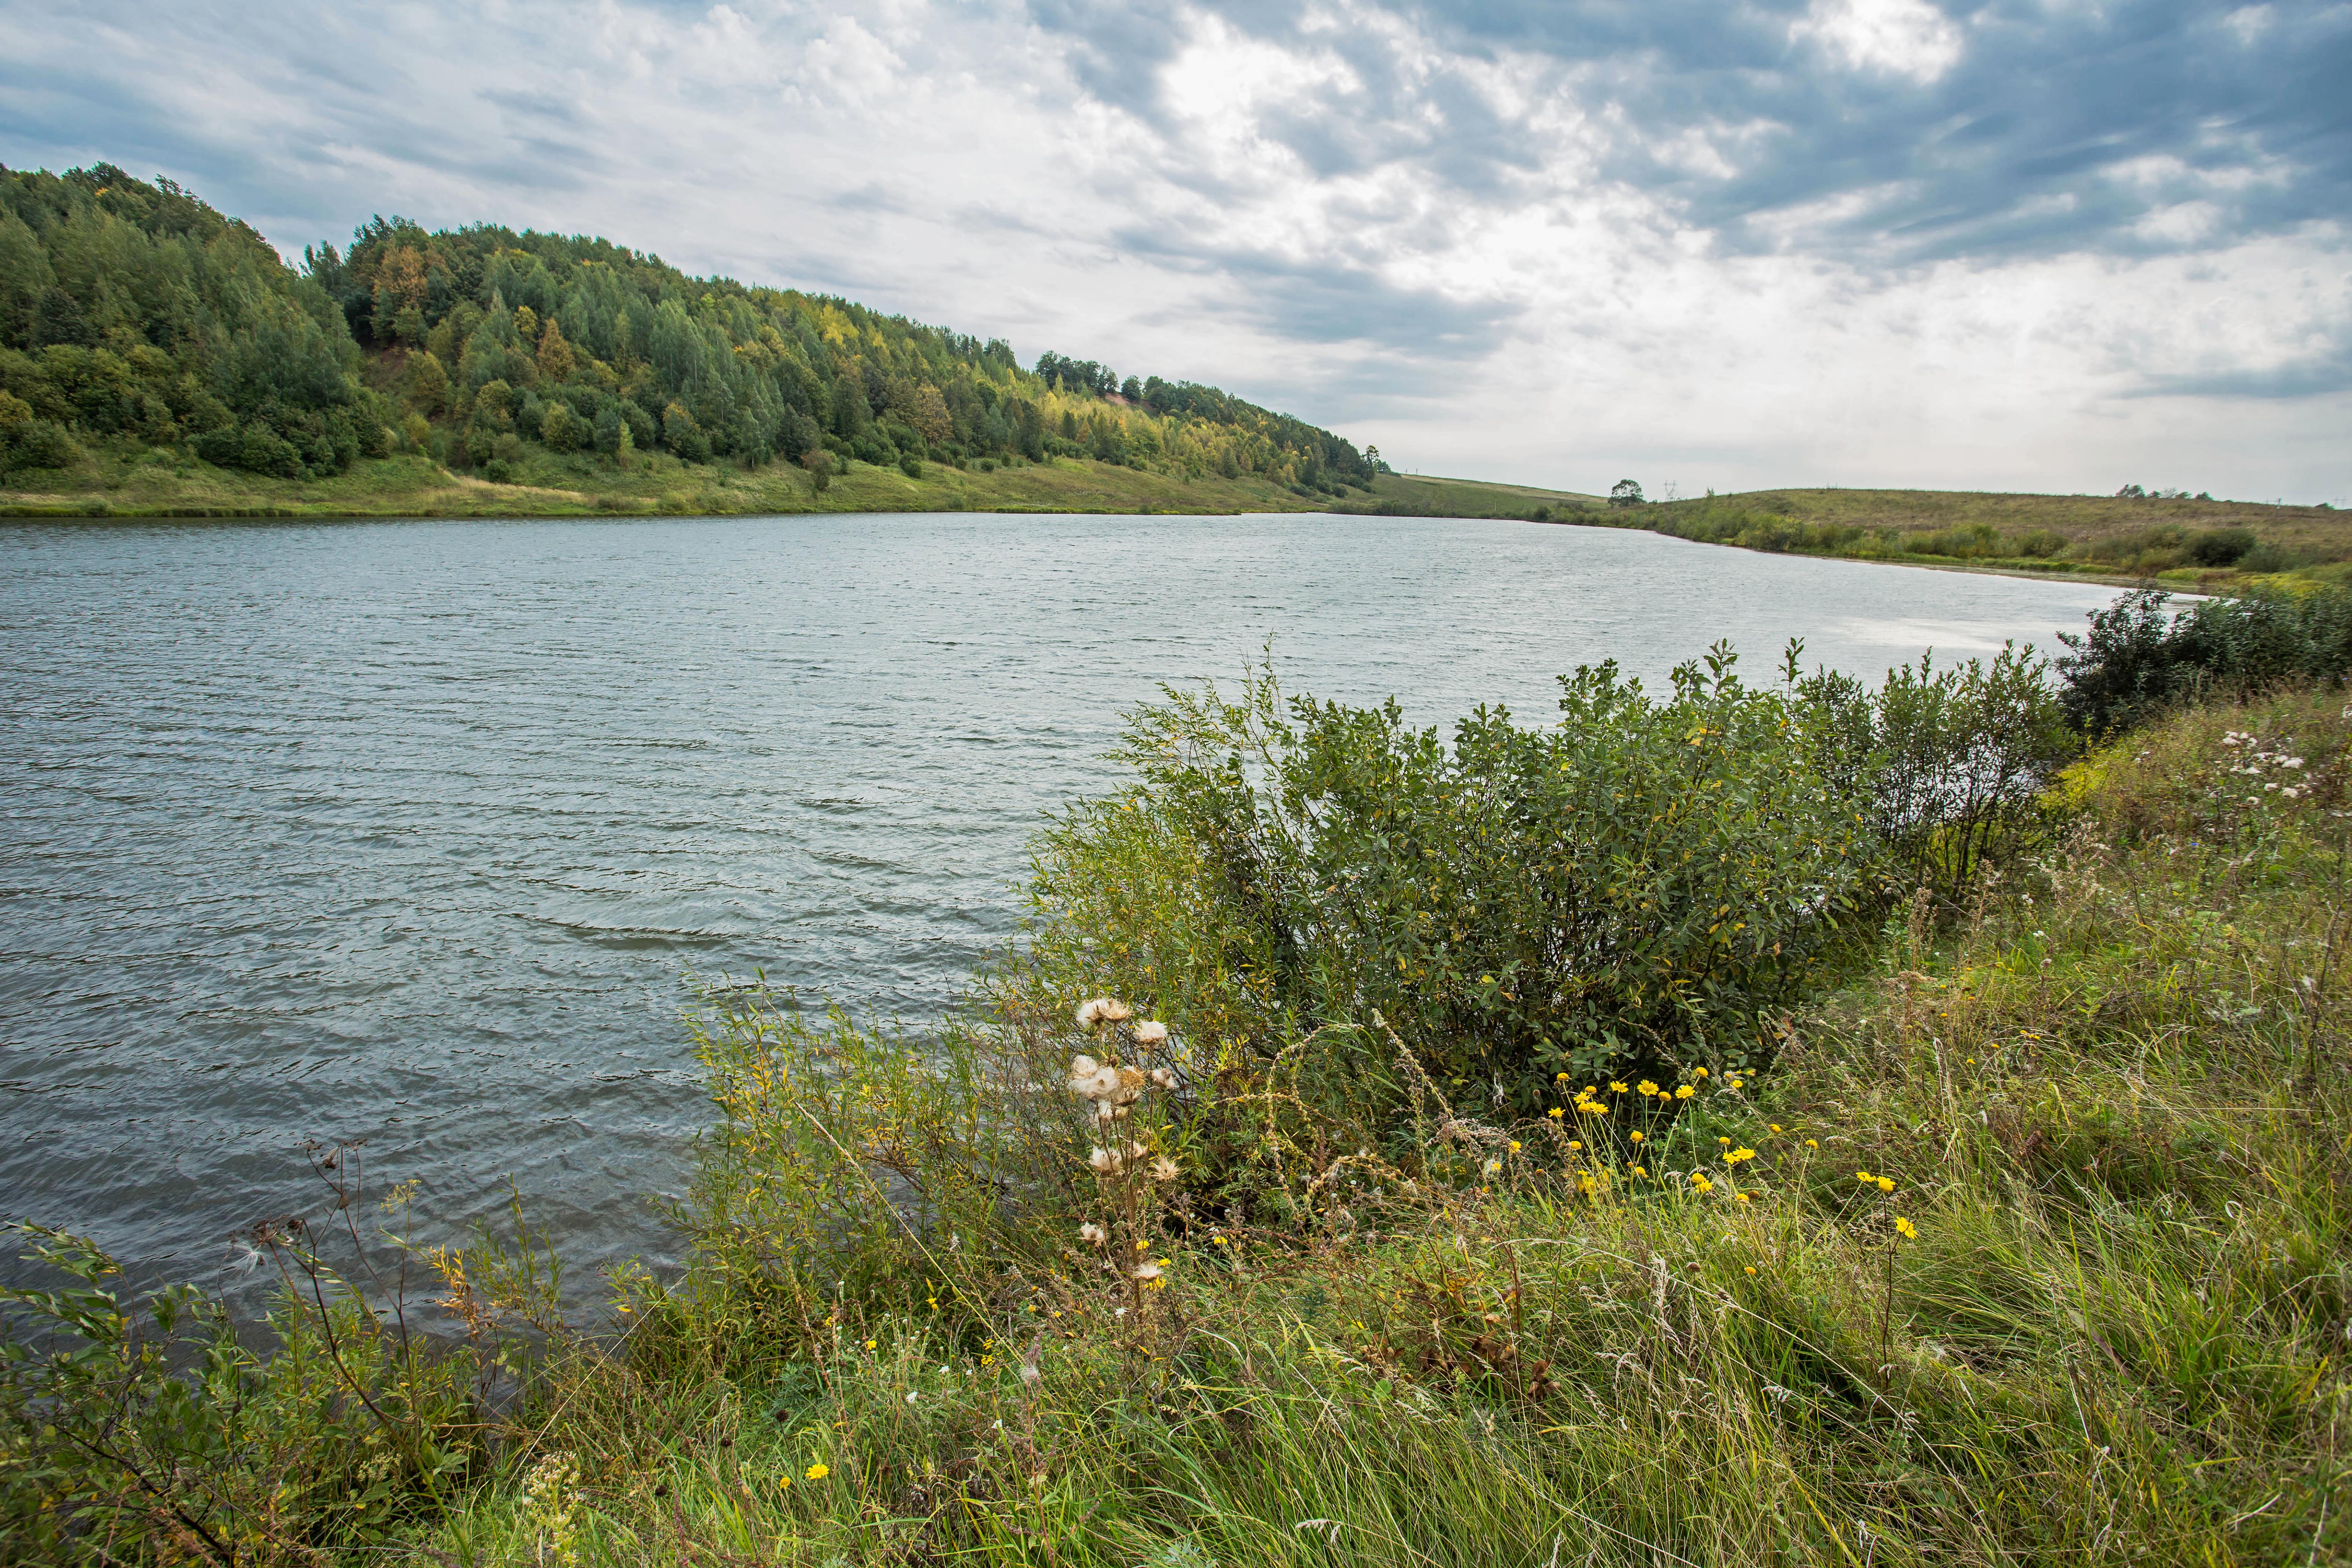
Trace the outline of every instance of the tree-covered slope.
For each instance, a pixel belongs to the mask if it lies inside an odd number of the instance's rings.
[[[123,437],[159,446],[188,441],[207,461],[269,472],[333,471],[389,450],[391,405],[360,384],[361,357],[339,305],[316,280],[292,271],[249,226],[222,216],[168,181],[147,184],[104,164],[62,176],[0,171],[0,462],[12,468],[65,468],[79,460],[81,440]]]
[[[135,443],[226,469],[290,480],[347,473],[370,458],[418,457],[497,482],[544,472],[552,455],[585,474],[799,464],[814,489],[859,461],[921,476],[928,462],[979,473],[1076,458],[1192,481],[1247,479],[1300,496],[1338,495],[1370,483],[1379,460],[1330,433],[1203,385],[1129,376],[1049,352],[1024,370],[1009,345],[884,315],[844,300],[688,275],[607,240],[480,226],[430,232],[404,219],[371,220],[348,248],[307,247],[299,268],[286,265],[257,234],[165,180],[148,184],[104,164],[63,174],[0,171],[0,463],[20,474],[72,468],[93,448]]]

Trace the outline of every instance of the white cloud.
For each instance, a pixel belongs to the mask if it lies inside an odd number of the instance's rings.
[[[2233,34],[2242,45],[2250,47],[2258,41],[2275,21],[2274,7],[2268,3],[2240,7],[2221,17],[2221,25]]]
[[[1804,16],[1790,28],[1794,39],[1812,39],[1853,68],[1888,72],[1928,83],[1939,79],[1959,60],[1965,47],[1961,32],[1942,11],[1925,0],[1814,0]]]

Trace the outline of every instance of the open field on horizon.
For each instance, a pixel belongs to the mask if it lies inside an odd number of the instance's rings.
[[[2333,547],[2352,542],[2352,514],[2320,506],[2295,506],[2233,500],[1992,492],[1814,488],[1769,489],[1715,497],[1715,500],[1777,511],[1808,522],[1830,522],[1914,531],[1984,524],[2006,531],[2048,528],[2075,541],[2091,541],[2142,530],[2172,526],[2192,530],[2245,527],[2289,547]],[[1704,506],[1707,498],[1661,503],[1655,509],[1670,512]]]
[[[1812,488],[1770,489],[1677,500],[1564,517],[1564,521],[1642,528],[1702,542],[1959,569],[2074,576],[2116,582],[2157,581],[2171,586],[2223,589],[2265,576],[2331,581],[2352,570],[2352,515],[2331,509],[2185,498]]]

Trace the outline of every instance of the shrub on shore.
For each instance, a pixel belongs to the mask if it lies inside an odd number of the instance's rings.
[[[2352,591],[2321,587],[2299,593],[2264,593],[2194,600],[2177,611],[2168,594],[2155,590],[2134,592],[2092,616],[2090,630],[2082,636],[2062,635],[2071,653],[2062,660],[2066,710],[2075,723],[2092,734],[2106,734],[2206,697],[2233,698],[2270,688],[2341,682],[2352,669]]]

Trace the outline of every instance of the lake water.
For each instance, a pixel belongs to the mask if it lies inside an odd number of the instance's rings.
[[[684,1141],[704,1110],[680,1025],[688,975],[751,973],[919,1021],[1012,930],[1025,837],[1058,801],[1107,787],[1118,713],[1168,683],[1234,677],[1268,639],[1288,688],[1360,702],[1395,695],[1424,722],[1497,700],[1531,718],[1551,710],[1554,674],[1605,657],[1654,681],[1721,636],[1766,679],[1790,635],[1816,659],[1872,676],[1927,647],[1961,657],[2076,627],[2109,589],[1747,553],[1640,533],[1507,522],[1318,517],[1161,518],[925,515],[793,519],[281,524],[0,524],[0,1212],[89,1230],[148,1276],[219,1279],[231,1231],[265,1215],[318,1208],[303,1141],[362,1138],[380,1176],[423,1178],[423,1206],[446,1223],[486,1212],[510,1173],[578,1266],[667,1249],[646,1200],[678,1185]]]

